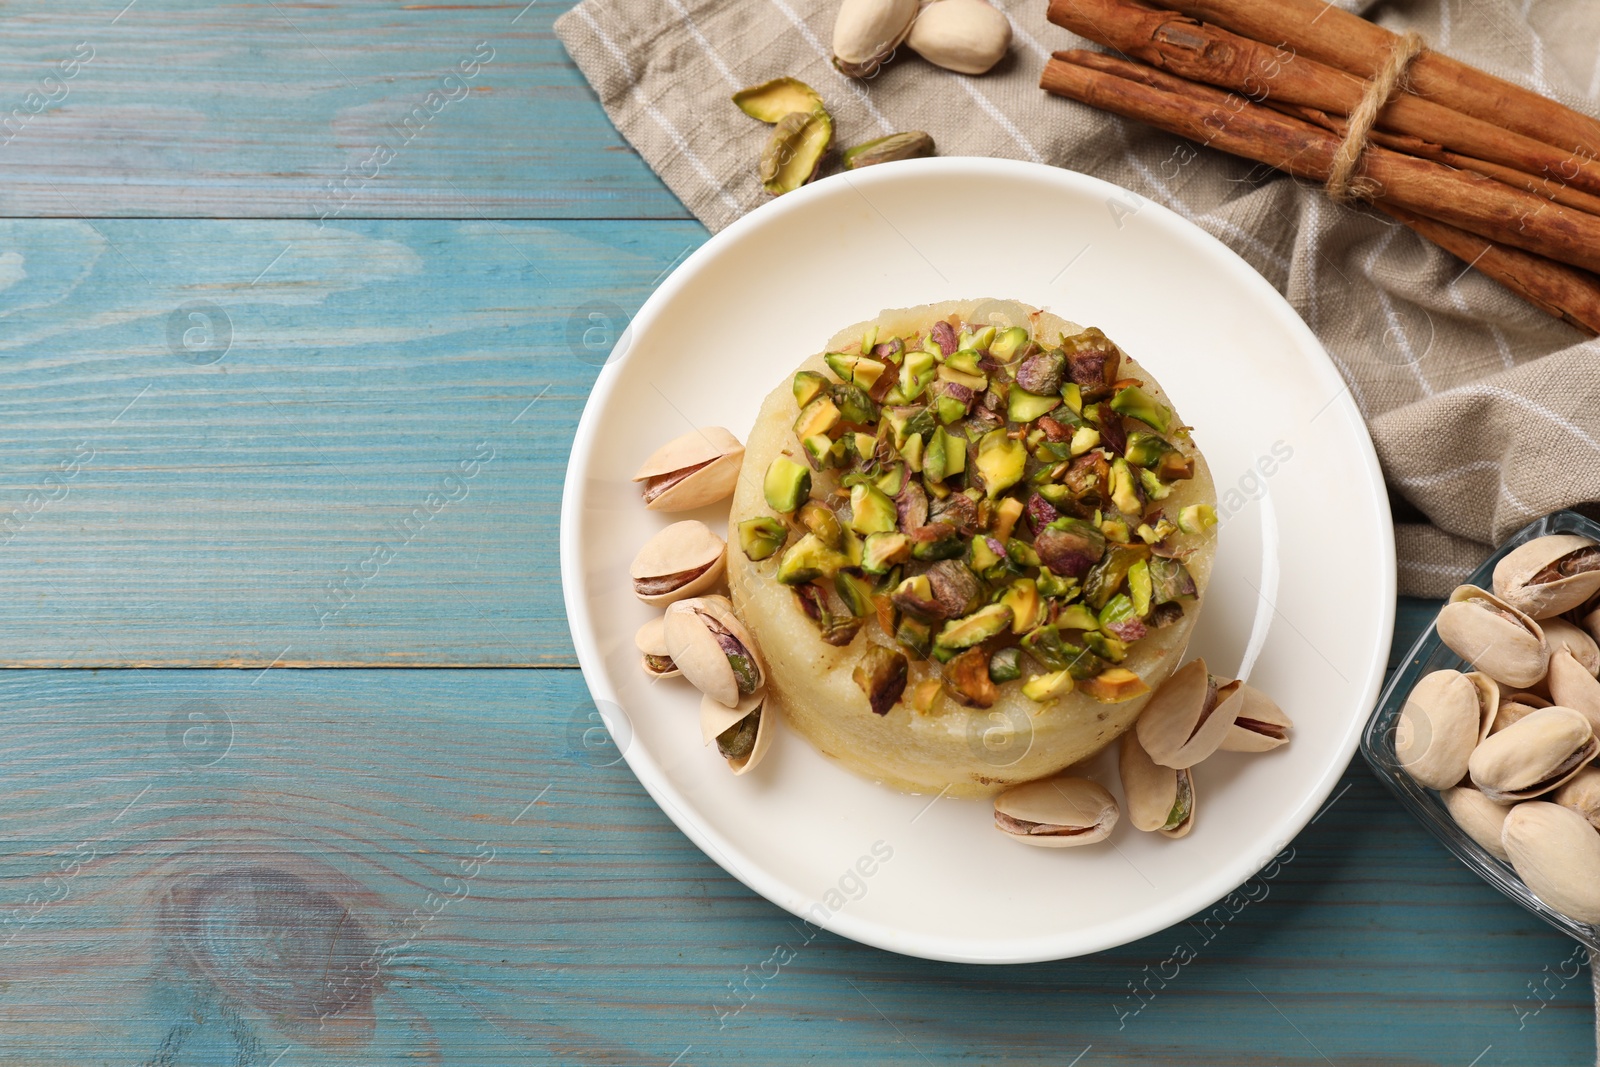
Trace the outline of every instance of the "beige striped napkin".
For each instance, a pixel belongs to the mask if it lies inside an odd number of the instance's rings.
[[[584,0],[557,21],[556,30],[619,129],[685,204],[714,231],[767,200],[756,179],[750,122],[727,101],[734,90],[785,74],[818,87],[836,117],[838,143],[848,145],[902,129],[928,130],[944,155],[1002,156],[1066,166],[1124,185],[1177,211],[1232,247],[1278,288],[1322,339],[1369,424],[1395,500],[1401,590],[1414,595],[1443,596],[1507,534],[1551,510],[1600,499],[1600,348],[1383,216],[1332,204],[1319,189],[1041,92],[1037,79],[1049,52],[1087,43],[1045,21],[1046,0],[998,0],[1016,29],[1011,55],[986,77],[966,79],[908,57],[892,63],[868,84],[844,79],[828,63],[835,0]],[[1384,6],[1377,17],[1386,27],[1416,30],[1437,48],[1592,113],[1600,113],[1600,5],[1588,0],[1546,0],[1534,6],[1496,0],[1420,0]]]

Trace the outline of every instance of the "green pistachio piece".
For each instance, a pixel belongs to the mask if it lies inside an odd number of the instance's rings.
[[[1126,545],[1131,539],[1128,523],[1119,518],[1107,518],[1101,522],[1101,529],[1107,541]]]
[[[1080,588],[1079,582],[1072,578],[1059,576],[1044,566],[1035,580],[1040,596],[1046,598],[1070,598],[1077,595]]]
[[[1061,404],[1060,397],[1053,395],[1039,395],[1027,392],[1019,386],[1013,385],[1008,394],[1008,420],[1018,423],[1028,423],[1050,412]]]
[[[1100,612],[1097,621],[1098,628],[1115,636],[1109,629],[1110,626],[1129,621],[1138,617],[1134,603],[1130,596],[1119,593],[1111,598]],[[1147,566],[1141,560],[1139,565],[1145,565],[1147,570]]]
[[[1057,616],[1055,625],[1060,629],[1066,629],[1091,630],[1099,628],[1100,620],[1093,611],[1083,604],[1079,603],[1072,603],[1061,609]]]
[[[874,485],[858,484],[851,489],[851,500],[852,516],[850,522],[851,528],[857,532],[866,535],[891,532],[897,529],[898,514],[894,501]]]
[[[1102,703],[1119,703],[1149,693],[1149,686],[1133,672],[1123,668],[1115,667],[1108,669],[1093,677],[1082,681],[1079,686],[1083,692]]]
[[[1069,448],[1069,455],[1074,458],[1087,453],[1101,443],[1101,436],[1098,430],[1091,426],[1084,425],[1075,429]]]
[[[1027,451],[1023,442],[1010,438],[1004,428],[997,428],[988,432],[979,441],[975,463],[987,496],[992,500],[1021,480],[1026,471]]]
[[[842,545],[843,530],[836,514],[822,502],[815,500],[808,500],[800,507],[795,519],[809,532],[815,535],[830,549],[839,550]]]
[[[1166,440],[1158,435],[1139,431],[1128,433],[1124,453],[1127,462],[1154,470],[1163,455],[1174,450]]]
[[[864,553],[864,540],[847,526],[842,526],[842,550],[846,556],[849,566],[858,568],[862,566]]]
[[[990,604],[969,615],[946,623],[935,638],[935,646],[955,650],[969,648],[1005,630],[1012,623],[1012,609],[1004,604]]]
[[[759,706],[753,713],[740,720],[716,737],[716,744],[720,755],[727,760],[736,761],[747,759],[754,749],[758,733],[762,710]]]
[[[830,396],[823,394],[814,397],[802,407],[793,427],[793,431],[798,438],[803,439],[818,434],[826,434],[840,422],[841,412]]]
[[[902,653],[870,642],[853,673],[853,679],[866,695],[872,712],[880,716],[886,715],[902,696],[907,683],[909,663]]]
[[[801,444],[812,467],[819,470],[827,469],[841,465],[843,448],[839,447],[842,442],[836,442],[825,434],[815,434],[802,439]]]
[[[841,553],[830,548],[815,535],[808,533],[787,550],[780,562],[776,577],[779,582],[788,585],[799,585],[823,578],[833,578],[848,562],[847,558]]]
[[[1024,509],[1024,503],[1015,497],[1005,497],[994,507],[991,528],[995,537],[1001,540],[1008,539],[1012,534],[1015,524],[1021,516]]]
[[[1180,510],[1177,521],[1179,527],[1183,532],[1193,534],[1203,533],[1218,522],[1215,511],[1211,506],[1203,504],[1188,505]]]
[[[823,110],[823,100],[811,87],[793,77],[780,77],[764,83],[741,90],[733,95],[732,100],[745,113],[751,117],[770,124],[775,124],[791,113]]]
[[[811,486],[810,469],[783,456],[777,456],[768,467],[763,484],[765,499],[769,507],[778,512],[787,514],[796,510],[808,497]]]
[[[872,585],[864,579],[845,570],[841,570],[835,576],[835,589],[853,617],[864,618],[874,614],[875,608],[872,599]]]
[[[979,533],[972,538],[968,558],[969,565],[974,572],[985,577],[1002,568],[1006,560],[989,544],[989,538]]]
[[[1149,558],[1150,549],[1143,545],[1133,546],[1114,543],[1108,543],[1105,556],[1091,568],[1084,580],[1084,599],[1094,610],[1099,611],[1121,589],[1129,569],[1136,560]]]
[[[940,395],[935,401],[934,406],[940,422],[946,426],[966,416],[968,408],[966,404],[954,397],[947,395]]]
[[[948,369],[969,375],[980,376],[984,374],[980,364],[982,358],[979,352],[963,347],[945,359],[944,366]]]
[[[1089,651],[1102,660],[1119,663],[1126,657],[1127,647],[1121,640],[1099,631],[1085,631],[1083,639]]]
[[[895,607],[908,616],[931,624],[943,618],[944,614],[935,597],[931,582],[924,573],[904,578],[891,595],[891,600]]]
[[[740,547],[751,561],[761,561],[771,557],[786,543],[789,533],[789,526],[780,520],[769,516],[763,516],[741,521],[737,528]]]
[[[932,625],[909,616],[903,616],[896,627],[895,638],[897,642],[923,659],[928,658],[932,648]]]
[[[936,374],[937,379],[962,385],[970,389],[975,393],[980,393],[988,387],[988,380],[986,376],[980,373],[970,372],[960,369],[948,362],[938,367]],[[949,357],[953,361],[959,353]]]
[[[923,349],[907,353],[900,368],[899,387],[907,401],[913,401],[921,395],[937,376],[937,362],[934,355]]]
[[[861,354],[870,353],[876,347],[879,330],[877,323],[871,323],[864,329],[860,349]]]
[[[1020,326],[1014,326],[998,332],[988,348],[989,354],[995,359],[1003,363],[1009,363],[1029,340],[1028,330]]]
[[[1160,434],[1168,433],[1171,416],[1171,412],[1152,398],[1137,386],[1129,386],[1119,391],[1110,402],[1112,410],[1126,416],[1140,420],[1153,428]]]
[[[1139,469],[1139,483],[1145,494],[1151,501],[1161,501],[1171,494],[1172,487],[1163,483],[1150,469]]]
[[[824,355],[824,361],[842,381],[855,385],[863,389],[870,390],[887,369],[886,363],[860,355],[830,352]]]
[[[922,471],[925,481],[936,483],[941,482],[953,472],[949,471],[950,447],[950,438],[941,425],[935,429],[929,439],[922,458]]]
[[[1070,411],[1081,417],[1083,409],[1081,386],[1076,383],[1067,383],[1062,388],[1061,393],[1065,404]]]
[[[1118,457],[1112,464],[1110,487],[1112,502],[1121,513],[1138,516],[1143,514],[1143,503],[1138,495],[1132,470],[1125,459]]]
[[[936,540],[913,542],[912,557],[922,561],[935,561],[961,558],[965,553],[965,543],[953,527],[948,534]]]
[[[1175,830],[1189,819],[1193,806],[1193,793],[1191,772],[1187,769],[1177,772],[1177,788],[1175,800],[1162,830]]]
[[[1063,669],[1031,678],[1022,685],[1022,693],[1034,702],[1045,703],[1069,694],[1075,686],[1075,682],[1069,671]]]
[[[1013,634],[1023,634],[1033,629],[1039,621],[1041,603],[1035,581],[1031,578],[1024,577],[1014,580],[1001,596],[998,603],[1009,608],[1013,614],[1012,629]]]
[[[1192,576],[1182,562],[1165,557],[1153,556],[1147,561],[1152,587],[1152,601],[1157,604],[1167,603],[1182,598],[1193,598],[1197,590]]]
[[[803,408],[818,396],[822,395],[827,386],[827,379],[820,373],[813,371],[800,371],[794,376],[792,388],[798,406]]]
[[[849,422],[864,426],[876,423],[879,418],[879,409],[866,392],[858,386],[844,382],[833,389],[834,398],[843,419]]]
[[[1038,567],[1042,565],[1041,560],[1033,546],[1017,538],[1011,538],[1006,543],[1006,555],[1011,562],[1019,566],[1030,567]]]
[[[921,131],[906,131],[875,139],[845,150],[841,157],[844,169],[858,169],[862,167],[900,160],[926,157],[934,154],[935,145],[931,135]]]
[[[992,325],[987,325],[975,331],[963,331],[958,337],[958,350],[968,350],[980,353],[986,351],[994,341],[998,329]]]
[[[921,433],[913,433],[907,437],[904,443],[900,448],[900,453],[909,471],[920,473],[923,469],[924,463],[923,440]]]
[[[903,532],[869,534],[864,539],[860,567],[869,574],[881,575],[886,574],[897,564],[911,558],[911,541]]]
[[[906,474],[906,466],[902,463],[895,463],[890,466],[876,480],[875,484],[878,489],[888,496],[893,497],[898,495],[904,486]]]
[[[1148,617],[1152,604],[1152,582],[1148,560],[1139,560],[1131,565],[1128,572],[1128,581],[1129,593],[1134,611],[1140,618]]]
[[[1021,649],[1014,647],[997,650],[990,658],[988,670],[990,679],[997,684],[1015,680],[1021,677]]]
[[[792,191],[813,179],[832,139],[832,122],[825,110],[791,112],[777,122],[760,158],[759,175],[767,192],[777,196]]]

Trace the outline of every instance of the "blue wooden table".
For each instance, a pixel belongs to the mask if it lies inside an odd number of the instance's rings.
[[[572,432],[599,362],[583,331],[596,311],[618,325],[706,234],[620,140],[550,32],[563,0],[430,4],[208,0],[19,0],[0,11],[0,626],[0,690],[0,1063],[80,1065],[655,1064],[1579,1064],[1594,1058],[1588,974],[1570,944],[1478,882],[1397,809],[1359,762],[1281,860],[1209,915],[1101,956],[987,970],[894,957],[809,928],[745,890],[684,839],[589,728],[594,714],[570,647],[555,570],[558,494]],[[1403,602],[1397,643],[1408,644],[1428,609]]]

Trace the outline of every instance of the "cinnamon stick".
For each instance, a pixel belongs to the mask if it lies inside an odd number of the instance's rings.
[[[1206,85],[1198,85],[1131,62],[1089,52],[1057,52],[1043,72],[1041,88],[1271,166],[1296,176],[1324,183],[1342,138],[1328,131]],[[1493,179],[1371,145],[1361,156],[1360,175],[1378,183],[1390,204],[1497,242],[1591,270],[1600,270],[1600,218],[1574,211]],[[1151,83],[1156,77],[1178,84],[1159,87]]]
[[[1361,102],[1368,84],[1343,70],[1192,19],[1173,11],[1157,10],[1129,0],[1050,0],[1048,20],[1128,56],[1183,77],[1243,93],[1254,101],[1296,104],[1339,115],[1350,115]],[[1600,163],[1420,97],[1398,92],[1379,113],[1378,126],[1392,132],[1417,136],[1456,152],[1522,173],[1557,186],[1569,184],[1600,195]]]
[[[1165,0],[1174,9],[1262,43],[1278,44],[1294,53],[1338,68],[1363,79],[1371,78],[1386,61],[1398,35],[1322,0]],[[1600,123],[1541,95],[1436,52],[1424,51],[1412,63],[1408,71],[1410,92],[1460,112],[1591,159],[1600,156]]]
[[[1589,336],[1600,336],[1600,277],[1547,259],[1491,242],[1461,230],[1380,201],[1373,205],[1548,313],[1561,319]]]

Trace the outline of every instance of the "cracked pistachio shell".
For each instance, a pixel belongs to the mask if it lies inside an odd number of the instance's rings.
[[[1600,836],[1585,818],[1570,809],[1554,803],[1539,801],[1516,805],[1507,816],[1502,831],[1502,841],[1512,865],[1527,887],[1544,903],[1561,914],[1583,923],[1600,923]]]
[[[1136,724],[1135,730],[1143,748],[1157,764],[1175,769],[1190,768],[1216,751],[1226,737],[1243,702],[1238,693],[1222,694],[1213,684],[1203,659],[1195,659],[1176,670],[1150,697]]]
[[[698,598],[677,602],[668,608],[664,621],[664,631],[669,653],[684,677],[700,691],[726,707],[736,709],[743,699],[762,690],[766,680],[764,666],[753,637],[736,617],[728,600],[719,596]],[[736,657],[742,661],[743,671],[736,671],[733,661]],[[724,639],[734,646],[732,651],[724,645]]]
[[[1491,734],[1498,732],[1518,721],[1535,710],[1551,706],[1551,701],[1535,692],[1512,692],[1503,694],[1493,722],[1490,729]]]
[[[1193,827],[1196,803],[1192,773],[1189,769],[1177,770],[1156,764],[1142,748],[1135,733],[1129,731],[1120,738],[1119,771],[1129,818],[1136,829],[1148,832],[1159,832],[1168,837],[1177,838],[1187,835]],[[1167,829],[1181,790],[1185,790],[1188,798],[1187,809],[1176,826]]]
[[[1109,836],[1119,817],[1119,810],[1115,800],[1105,788],[1088,779],[1073,777],[1056,777],[1016,786],[997,795],[994,801],[995,825],[998,830],[1025,844],[1040,847],[1070,847],[1098,842]]]
[[[769,704],[765,689],[744,697],[734,708],[726,707],[707,694],[701,698],[701,726],[703,743],[708,746],[715,744],[718,737],[753,714],[759,714],[754,745],[748,753],[738,757],[724,757],[734,775],[742,775],[757,767],[771,746],[774,732],[771,721],[776,717],[775,709]]]
[[[843,0],[838,9],[834,26],[832,46],[834,66],[848,77],[870,78],[905,39],[918,15],[919,0]]]
[[[1452,670],[1438,670],[1423,677],[1412,690],[1400,714],[1394,745],[1396,758],[1412,779],[1429,788],[1444,790],[1460,782],[1467,772],[1469,757],[1489,731],[1498,702],[1497,692],[1491,693],[1482,682],[1493,682]]]
[[[1288,743],[1292,724],[1288,716],[1269,698],[1259,690],[1242,683],[1234,683],[1238,688],[1239,705],[1233,723],[1220,745],[1221,750],[1241,752],[1264,752]]]
[[[1537,620],[1543,620],[1580,606],[1600,591],[1600,547],[1587,538],[1570,534],[1555,534],[1537,538],[1522,545],[1501,559],[1495,566],[1492,582],[1495,594],[1507,603]]]
[[[1535,685],[1546,673],[1549,654],[1543,631],[1538,623],[1485,590],[1464,584],[1456,589],[1437,617],[1436,630],[1441,640],[1464,659],[1505,686],[1522,689]]]
[[[643,483],[642,495],[648,509],[667,512],[691,510],[728,498],[735,489],[745,448],[730,431],[721,427],[706,427],[691,431],[661,446],[642,465],[632,480]]]
[[[1574,777],[1551,794],[1550,801],[1581,814],[1592,826],[1600,830],[1600,769],[1591,765],[1585,767]]]
[[[906,39],[907,46],[933,64],[962,74],[981,75],[993,68],[1005,55],[1011,43],[1012,27],[1005,14],[984,0],[935,0],[922,8]]]
[[[629,573],[636,595],[645,603],[655,606],[663,606],[709,591],[722,577],[725,564],[726,543],[703,523],[696,520],[687,520],[668,525],[646,542],[632,562]]]
[[[645,674],[653,679],[678,677],[681,673],[671,660],[665,639],[664,620],[661,616],[648,621],[636,632],[635,643],[641,654],[641,666]],[[659,660],[665,659],[671,666],[662,669],[658,663],[652,663],[652,659]]]
[[[1550,792],[1575,776],[1599,751],[1589,719],[1573,709],[1555,706],[1534,712],[1479,744],[1467,762],[1470,779],[1489,799],[1504,803],[1524,800]]]
[[[1453,820],[1472,839],[1497,858],[1510,862],[1501,838],[1502,827],[1511,807],[1494,802],[1469,784],[1445,789],[1440,795]]]
[[[1552,656],[1547,680],[1553,704],[1577,710],[1590,720],[1591,725],[1600,733],[1600,683],[1570,651],[1563,648]]]
[[[1541,621],[1540,625],[1552,654],[1564,648],[1571,652],[1578,662],[1592,675],[1600,674],[1600,646],[1588,632],[1563,618],[1552,618]]]

